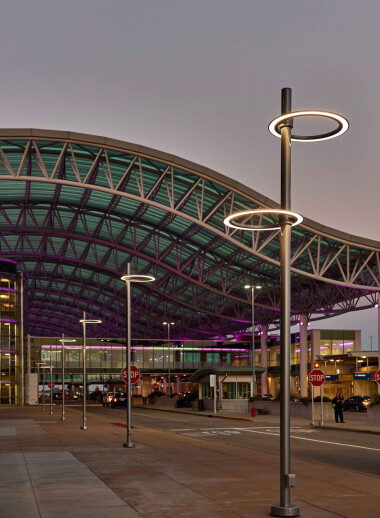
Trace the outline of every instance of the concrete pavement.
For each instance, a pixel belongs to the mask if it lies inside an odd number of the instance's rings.
[[[67,407],[67,421],[60,421],[59,407],[55,407],[53,416],[34,407],[0,408],[0,517],[8,518],[25,517],[55,518],[76,517],[128,518],[137,516],[190,517],[212,518],[221,517],[247,517],[259,518],[269,516],[270,504],[279,501],[279,455],[225,443],[208,442],[196,437],[189,437],[147,427],[135,427],[132,434],[137,448],[127,450],[121,446],[125,438],[125,430],[110,412],[100,415],[88,412],[88,431],[80,430],[81,416],[79,407]],[[301,516],[307,518],[332,518],[338,516],[350,518],[380,517],[378,498],[380,491],[380,478],[304,460],[292,459],[292,470],[297,476],[297,487],[292,490],[292,503],[297,503],[301,509]],[[274,421],[272,416],[259,416],[260,422],[266,425]],[[226,415],[227,419],[240,416]]]

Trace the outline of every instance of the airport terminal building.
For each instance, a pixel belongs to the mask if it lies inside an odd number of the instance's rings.
[[[133,364],[139,367],[144,377],[135,390],[145,394],[155,383],[166,393],[170,381],[173,392],[197,382],[207,398],[210,369],[223,379],[225,398],[241,398],[252,392],[251,341],[246,333],[256,333],[255,354],[257,392],[278,394],[279,342],[277,336],[280,317],[280,236],[266,210],[279,208],[276,202],[224,175],[171,154],[109,138],[71,132],[22,128],[0,130],[0,216],[1,393],[0,404],[20,404],[32,402],[37,388],[37,362],[48,379],[47,361],[53,363],[53,380],[60,384],[60,336],[75,337],[81,344],[83,312],[102,323],[88,330],[88,374],[90,383],[113,382],[125,365],[124,340],[126,329],[126,285],[121,279],[129,266],[132,273],[153,277],[155,282],[133,284],[132,296]],[[291,390],[294,395],[308,396],[307,374],[314,360],[320,361],[332,376],[330,390],[340,387],[345,394],[373,390],[371,375],[377,359],[372,351],[362,351],[359,331],[315,331],[313,322],[357,310],[379,307],[380,275],[380,243],[335,230],[306,219],[291,232],[291,326],[300,330],[291,337]],[[251,209],[261,211],[260,223],[268,229],[260,233],[230,228],[224,224],[227,215]],[[67,349],[67,384],[80,388],[81,350]],[[162,322],[175,322],[169,340]],[[250,288],[261,286],[253,297]],[[368,379],[355,377],[361,371]]]

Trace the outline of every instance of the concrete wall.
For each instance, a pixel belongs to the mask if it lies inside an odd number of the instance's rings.
[[[243,413],[248,413],[248,408],[249,400],[241,399],[223,399],[222,404],[222,408],[223,412],[240,413],[245,412]],[[212,405],[212,409],[214,408],[213,405],[213,401],[211,400]]]
[[[290,402],[290,413],[291,417],[302,417],[312,419],[312,406],[311,401],[308,405],[298,402],[296,403]],[[249,402],[248,408],[249,414],[253,405],[257,409],[262,409],[273,415],[280,415],[280,402],[278,401],[268,402],[260,401]],[[324,416],[324,420],[335,420],[334,414],[334,410],[332,407],[330,402],[325,402],[323,408]],[[319,422],[321,415],[321,403],[314,403],[314,420]]]
[[[368,424],[373,424],[380,425],[380,405],[376,405],[376,406],[367,408],[367,420]]]
[[[158,398],[156,404],[157,406],[164,407],[170,407],[174,408],[175,406],[176,400],[172,398]]]
[[[25,395],[25,399],[28,405],[38,405],[37,382],[38,374],[36,373],[30,373],[26,376]]]

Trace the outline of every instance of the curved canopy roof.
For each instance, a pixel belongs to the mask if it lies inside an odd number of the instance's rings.
[[[255,299],[255,322],[277,326],[279,317],[279,231],[253,233],[225,228],[223,221],[226,215],[250,208],[279,207],[273,201],[225,176],[175,156],[141,146],[106,138],[69,132],[31,129],[2,129],[0,133],[0,256],[18,261],[26,280],[28,332],[34,335],[80,334],[79,320],[84,309],[91,318],[102,318],[103,324],[95,330],[98,336],[123,336],[125,331],[125,285],[119,278],[125,273],[127,261],[131,263],[131,273],[155,275],[155,283],[133,285],[133,337],[158,338],[166,335],[161,321],[168,319],[176,323],[171,332],[173,338],[218,338],[249,329],[251,320],[250,290],[244,290],[244,284],[259,284],[263,287]],[[307,219],[292,231],[292,317],[295,323],[301,313],[308,313],[311,320],[358,309],[361,296],[361,308],[376,304],[379,287],[380,243],[356,237],[324,227]]]

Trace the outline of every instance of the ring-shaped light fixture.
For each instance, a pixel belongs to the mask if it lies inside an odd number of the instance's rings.
[[[327,140],[341,135],[347,131],[349,127],[349,123],[343,116],[330,112],[315,110],[305,110],[287,113],[278,117],[271,121],[268,127],[269,131],[275,136],[281,138],[281,131],[280,126],[283,121],[293,118],[308,116],[316,116],[323,117],[334,120],[338,124],[337,128],[329,132],[321,134],[308,136],[296,135],[291,135],[292,141],[306,142]]]
[[[131,282],[152,282],[156,280],[154,276],[148,275],[128,274],[130,275],[123,275],[125,276],[121,277],[121,280],[125,281],[129,280]]]
[[[93,324],[102,323],[102,320],[98,319],[80,319],[79,322],[89,324]]]
[[[229,227],[241,230],[260,231],[266,231],[277,230],[281,228],[280,225],[273,227],[260,227],[252,225],[240,224],[233,223],[236,218],[258,214],[265,214],[286,215],[292,218],[291,226],[295,226],[299,224],[303,221],[303,217],[295,212],[279,209],[255,209],[253,210],[243,211],[229,216],[224,220],[224,224]]]
[[[76,339],[60,339],[59,342],[63,343],[76,342]]]

